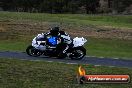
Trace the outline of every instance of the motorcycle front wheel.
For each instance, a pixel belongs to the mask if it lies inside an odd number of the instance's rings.
[[[36,57],[41,55],[42,54],[39,50],[35,49],[32,45],[29,45],[26,50],[26,52],[29,56],[33,56]]]
[[[72,50],[74,51],[72,51],[70,56],[69,57],[73,60],[81,60],[86,54],[86,49],[85,48],[81,46],[82,47],[77,47]]]

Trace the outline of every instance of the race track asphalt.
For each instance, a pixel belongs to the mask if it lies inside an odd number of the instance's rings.
[[[38,57],[32,57],[27,55],[26,53],[22,52],[16,52],[4,51],[0,51],[0,58],[14,58],[24,60],[31,60],[36,61],[40,60],[39,61],[41,60],[51,62],[68,63],[66,64],[92,64],[98,66],[102,65],[105,66],[110,66],[123,67],[132,68],[132,60],[128,60],[116,59],[107,58],[103,58],[99,57],[101,58],[95,57],[85,57],[81,60],[72,60],[67,58],[63,59],[59,59],[46,57],[42,56]]]

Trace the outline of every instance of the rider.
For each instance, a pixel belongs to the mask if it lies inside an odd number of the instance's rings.
[[[65,54],[63,53],[67,53],[66,52],[71,44],[72,44],[72,41],[69,35],[63,31],[62,30],[61,32],[59,27],[54,27],[52,28],[51,28],[50,32],[44,34],[45,37],[49,36],[56,37],[61,40],[60,41],[57,45],[56,48],[56,49],[60,55]]]
[[[37,34],[39,35],[33,39],[32,45],[36,47],[40,47],[39,43],[38,45],[36,41],[36,40],[39,41],[37,40],[42,41],[47,39],[47,37],[49,37],[56,38],[60,40],[61,41],[57,41],[56,44],[56,48],[57,52],[60,56],[64,54],[65,54],[69,47],[70,46],[72,45],[72,41],[69,35],[64,32],[65,31],[60,31],[60,28],[58,27],[53,27],[53,29],[52,27],[48,33]],[[43,43],[41,41],[40,45],[41,43],[41,47],[43,47]],[[47,45],[48,43],[50,45],[49,41],[47,41]]]

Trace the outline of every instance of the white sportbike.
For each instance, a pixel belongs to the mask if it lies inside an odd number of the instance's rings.
[[[38,40],[34,40],[32,41],[32,45],[29,45],[26,50],[27,54],[31,56],[38,56],[42,55],[52,57],[56,57],[60,58],[60,57],[56,52],[56,50],[57,52],[56,47],[52,47],[47,44],[47,41],[50,40],[51,40],[51,39],[52,38],[46,38],[48,39],[44,41]],[[80,37],[75,37],[72,41],[72,46],[68,48],[68,49],[65,53],[65,55],[62,55],[61,58],[69,57],[70,58],[75,60],[79,60],[83,58],[86,54],[86,49],[84,48],[84,44],[88,41],[84,38],[82,37],[78,38]],[[33,45],[34,41],[38,44],[36,48],[36,46],[34,43]],[[49,43],[51,42],[51,44],[54,40],[52,39]],[[60,48],[61,50],[61,47]]]

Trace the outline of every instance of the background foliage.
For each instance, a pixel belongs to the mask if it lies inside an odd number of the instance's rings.
[[[102,0],[3,0],[1,1],[0,2],[0,7],[4,8],[3,9],[3,10],[8,11],[26,12],[37,12],[44,13],[42,12],[47,13],[85,13],[90,14],[88,13],[92,14],[91,13],[93,14],[101,12],[100,11],[99,9],[101,5],[100,1]],[[110,12],[114,11],[118,12],[122,12],[126,10],[126,8],[130,6],[131,4],[132,6],[132,0],[105,0],[105,2],[112,2],[111,5],[111,10],[108,11]],[[106,8],[110,7],[108,6],[104,7]]]

